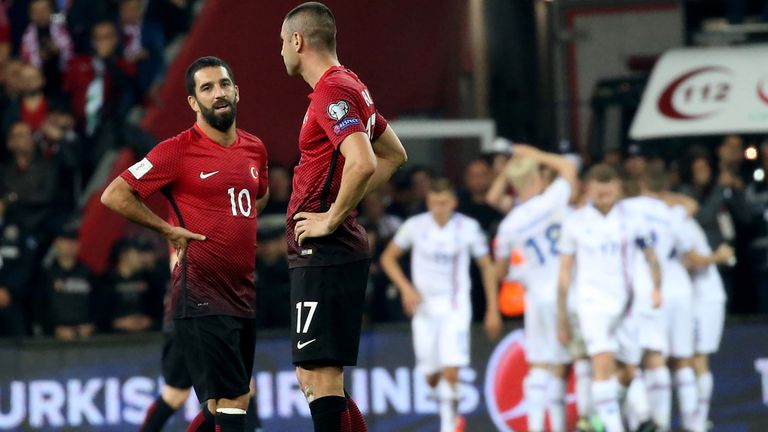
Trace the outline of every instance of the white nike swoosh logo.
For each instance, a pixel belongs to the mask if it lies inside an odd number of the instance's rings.
[[[308,341],[303,343],[300,341],[297,342],[297,349],[301,350],[302,349],[308,345],[316,341],[316,339],[312,339]]]
[[[219,173],[219,171],[209,172],[211,173],[205,173],[201,171],[200,173],[200,177],[201,179],[205,179]]]

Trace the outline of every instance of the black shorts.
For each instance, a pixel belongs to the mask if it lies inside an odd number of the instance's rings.
[[[344,366],[355,365],[357,361],[364,301],[370,261],[363,260],[340,265],[316,267],[298,267],[290,270],[291,298],[292,359],[295,365],[312,363]]]
[[[219,398],[233,399],[249,392],[249,385],[252,374],[255,350],[256,329],[255,320],[222,315],[206,316],[174,320],[177,336],[183,341],[182,345],[184,356],[192,381],[193,386],[200,402]]]
[[[184,357],[184,353],[177,334],[175,330],[172,332],[164,332],[164,341],[162,355],[162,373],[165,384],[178,389],[187,389],[192,387],[192,380]]]

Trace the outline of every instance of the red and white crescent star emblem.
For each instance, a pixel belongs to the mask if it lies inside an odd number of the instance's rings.
[[[250,173],[252,177],[256,180],[260,179],[259,178],[258,171],[254,168],[256,167],[250,167]]]

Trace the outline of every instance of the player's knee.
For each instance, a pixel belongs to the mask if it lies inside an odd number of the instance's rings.
[[[426,376],[426,380],[428,385],[433,388],[437,387],[439,383],[441,376],[439,373],[433,373],[435,374],[430,374]]]
[[[662,367],[666,364],[663,355],[659,352],[655,351],[651,351],[646,353],[644,358],[643,363],[646,368],[651,369]]]
[[[450,384],[454,384],[458,383],[459,373],[459,372],[458,368],[447,368],[443,370],[443,374],[442,375],[445,380]]]
[[[298,382],[301,390],[309,402],[319,397],[330,395],[344,395],[343,384],[343,368],[334,366],[323,366],[301,365],[296,368]]]
[[[247,409],[250,396],[248,392],[244,394],[231,399],[225,398],[214,400],[209,400],[208,403],[209,409],[211,412],[215,412],[220,409],[233,408],[237,409],[246,410]]]
[[[189,388],[185,389],[176,388],[168,385],[164,385],[161,392],[161,396],[165,403],[175,410],[180,408],[184,404],[188,398],[191,391]]]

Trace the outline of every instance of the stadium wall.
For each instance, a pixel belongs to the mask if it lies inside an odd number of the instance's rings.
[[[18,345],[8,344],[0,346],[0,430],[29,431],[33,430],[110,431],[135,430],[162,385],[160,370],[161,336],[155,335],[102,337],[88,342],[66,344],[53,341],[33,341]],[[437,430],[437,404],[429,398],[426,382],[414,369],[409,326],[401,325],[381,326],[365,333],[361,342],[359,367],[348,370],[347,384],[368,421],[372,432]],[[468,431],[523,431],[525,408],[522,397],[522,380],[526,372],[524,361],[525,340],[521,329],[509,327],[505,338],[497,343],[489,343],[478,326],[473,329],[472,366],[461,371],[462,398],[460,408],[468,420]],[[712,415],[717,431],[768,431],[768,346],[754,342],[766,339],[768,323],[728,325],[721,352],[712,359],[715,387]],[[257,402],[266,430],[305,430],[311,426],[307,405],[297,386],[290,360],[290,341],[286,333],[264,333],[257,343],[255,374],[258,391]],[[191,397],[183,410],[172,419],[168,430],[180,432],[197,411],[197,398]],[[575,414],[575,400],[571,381],[568,400],[570,416]]]

